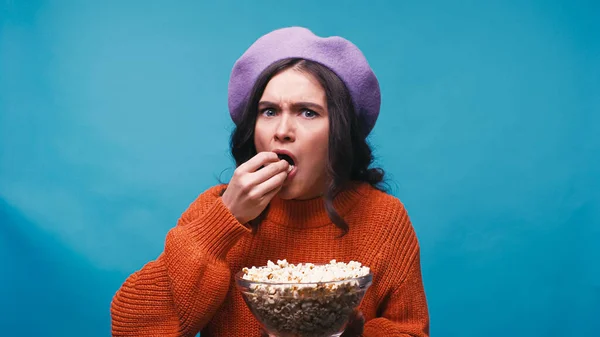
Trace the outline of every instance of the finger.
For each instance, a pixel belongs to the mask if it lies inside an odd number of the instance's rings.
[[[360,336],[364,331],[364,326],[365,320],[361,311],[355,310],[351,315],[348,323],[341,337],[347,337]]]
[[[277,193],[281,190],[282,186],[282,185],[278,187],[269,192],[263,196],[263,200],[267,202],[267,203],[271,201]]]
[[[353,324],[354,326],[362,329],[363,325],[364,325],[365,319],[361,311],[356,310],[354,313],[353,318]]]
[[[283,160],[279,160],[277,163],[273,163],[256,172],[250,173],[249,181],[251,185],[256,186],[268,180],[278,174],[282,172],[287,172],[289,165],[287,161]]]
[[[254,172],[258,170],[262,166],[269,163],[276,162],[280,160],[275,152],[260,152],[246,162],[240,165],[238,168],[241,172]]]
[[[363,315],[362,312],[359,311],[355,316],[353,323],[353,329],[357,336],[359,336],[363,333],[365,320]]]
[[[265,201],[269,202],[273,199],[276,194],[280,192],[283,186],[283,183],[287,177],[287,173],[286,176],[282,178],[282,182],[270,191],[263,195],[262,199]]]
[[[275,175],[264,182],[256,186],[256,195],[262,196],[263,199],[269,200],[280,190],[288,175],[286,170]]]

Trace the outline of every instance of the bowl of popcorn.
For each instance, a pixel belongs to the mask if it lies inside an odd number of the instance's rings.
[[[369,268],[356,261],[345,263],[332,260],[327,264],[300,263],[296,265],[288,263],[287,260],[278,260],[276,264],[269,260],[266,266],[248,268],[244,268],[235,275],[236,285],[250,310],[267,333],[273,337],[302,337],[306,336],[323,337],[336,337],[342,334],[352,313],[360,304],[372,281],[372,274]]]

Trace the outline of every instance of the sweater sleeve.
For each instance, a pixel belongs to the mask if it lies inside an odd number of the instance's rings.
[[[181,217],[176,226],[169,231],[166,237],[164,250],[157,259],[148,263],[141,269],[128,277],[114,296],[111,304],[112,336],[194,336],[207,324],[223,302],[229,289],[230,271],[225,259],[227,253],[244,234],[251,232],[248,228],[239,223],[222,202],[221,197],[208,190],[196,200]]]
[[[429,337],[429,317],[427,303],[421,275],[420,260],[419,251],[417,250],[403,282],[395,289],[394,289],[384,305],[381,316],[368,321],[365,325],[363,335],[365,337],[388,336],[421,337]]]

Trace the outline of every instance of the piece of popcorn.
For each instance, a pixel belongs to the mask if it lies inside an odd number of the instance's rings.
[[[297,265],[292,264],[285,260],[279,260],[275,263],[269,260],[266,266],[261,267],[243,268],[244,273],[243,278],[249,280],[257,282],[282,283],[309,283],[339,281],[355,278],[367,275],[371,270],[355,260],[348,263],[338,262],[332,259],[329,264],[321,265],[315,265],[311,263],[301,263]]]

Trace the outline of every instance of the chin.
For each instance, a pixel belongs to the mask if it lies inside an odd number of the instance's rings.
[[[310,190],[305,189],[300,185],[296,182],[288,185],[284,185],[278,194],[278,197],[284,200],[301,199],[301,200],[310,199],[317,197],[320,193],[311,193]]]
[[[293,186],[284,186],[278,193],[278,197],[284,200],[289,200],[296,199],[300,196],[299,195],[298,193],[294,193],[294,188],[291,187]]]

